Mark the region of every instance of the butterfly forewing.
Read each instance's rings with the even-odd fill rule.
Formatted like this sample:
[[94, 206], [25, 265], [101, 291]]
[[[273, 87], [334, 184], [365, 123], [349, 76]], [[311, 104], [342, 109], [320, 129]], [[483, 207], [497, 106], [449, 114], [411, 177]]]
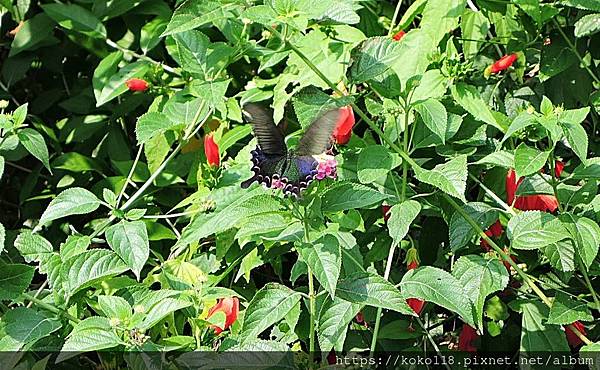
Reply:
[[264, 108], [258, 105], [249, 103], [244, 106], [244, 114], [247, 120], [252, 126], [254, 134], [258, 141], [259, 146], [264, 153], [271, 156], [277, 155], [282, 156], [287, 153], [287, 149], [283, 135], [279, 128], [274, 124], [272, 111]]
[[310, 125], [303, 136], [300, 140], [296, 149], [295, 153], [300, 156], [313, 155], [318, 155], [323, 153], [330, 147], [334, 130], [340, 113], [338, 109], [328, 111], [322, 115], [314, 122]]

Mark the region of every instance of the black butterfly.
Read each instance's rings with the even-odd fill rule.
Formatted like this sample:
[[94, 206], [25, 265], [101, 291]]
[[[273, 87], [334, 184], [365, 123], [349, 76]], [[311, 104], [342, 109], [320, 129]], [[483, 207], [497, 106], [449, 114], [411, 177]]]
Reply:
[[255, 104], [246, 104], [244, 108], [244, 115], [246, 119], [252, 126], [254, 134], [258, 142], [257, 148], [251, 152], [254, 176], [240, 184], [242, 188], [246, 188], [256, 181], [268, 187], [281, 188], [286, 195], [297, 195], [312, 182], [317, 172], [318, 160], [314, 157], [324, 153], [332, 145], [332, 137], [339, 115], [339, 109], [328, 110], [309, 126], [295, 149], [288, 150], [284, 140], [284, 135], [278, 126], [273, 123], [273, 112]]

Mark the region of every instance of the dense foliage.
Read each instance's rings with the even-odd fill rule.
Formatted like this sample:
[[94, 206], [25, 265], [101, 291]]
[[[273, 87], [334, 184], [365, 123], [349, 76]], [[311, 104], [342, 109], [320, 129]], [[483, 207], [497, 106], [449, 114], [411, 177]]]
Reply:
[[[160, 350], [186, 367], [211, 366], [212, 357], [194, 358], [180, 352], [281, 351], [276, 360], [305, 368], [351, 351], [407, 351], [427, 353], [550, 351], [599, 354], [600, 272], [599, 118], [600, 106], [600, 3], [595, 0], [423, 0], [396, 2], [368, 0], [83, 0], [61, 1], [0, 0], [1, 29], [0, 202], [0, 347], [3, 369], [101, 364], [108, 367], [158, 368], [158, 358], [145, 355]], [[273, 109], [273, 119], [285, 130], [287, 146], [294, 147], [305, 128], [326, 111], [340, 109], [331, 160], [319, 167], [319, 177], [297, 198], [255, 184], [244, 190], [239, 184], [252, 176], [251, 153], [257, 142], [243, 116], [243, 106], [251, 101]]]

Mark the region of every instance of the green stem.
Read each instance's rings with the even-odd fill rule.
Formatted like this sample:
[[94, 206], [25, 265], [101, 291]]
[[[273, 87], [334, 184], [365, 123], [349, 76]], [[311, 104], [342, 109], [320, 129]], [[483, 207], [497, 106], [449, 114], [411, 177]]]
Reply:
[[388, 36], [392, 35], [396, 22], [399, 12], [402, 2], [402, 0], [399, 0], [396, 6], [388, 31]]
[[119, 207], [120, 202], [125, 193], [127, 186], [133, 180], [131, 180], [138, 162], [140, 158], [143, 148], [143, 145], [140, 145], [137, 153], [131, 168], [126, 179], [126, 181], [117, 198], [115, 207]]
[[22, 297], [27, 300], [44, 309], [53, 313], [60, 315], [77, 324], [81, 321], [81, 320], [71, 315], [67, 312], [43, 301], [27, 293], [22, 293]]
[[557, 186], [557, 182], [555, 172], [555, 165], [554, 150], [552, 150], [550, 156], [550, 169], [552, 180], [551, 185], [553, 189], [554, 195], [557, 201], [558, 208], [561, 213], [564, 211], [563, 207], [560, 202], [558, 196]]
[[590, 281], [589, 276], [587, 272], [586, 267], [579, 253], [577, 253], [581, 267], [581, 271], [585, 281], [586, 285], [592, 296], [595, 306], [596, 310], [600, 312], [600, 301], [594, 288]]
[[[242, 254], [235, 259], [226, 269], [223, 273], [219, 275], [216, 279], [211, 282], [210, 286], [215, 286], [219, 284], [235, 267], [241, 263], [243, 259], [253, 251], [256, 247], [256, 245], [249, 247], [242, 251]], [[169, 257], [169, 259], [175, 258], [177, 256], [174, 252], [173, 256]]]
[[[310, 266], [308, 266], [308, 283], [309, 311], [310, 316], [309, 331], [309, 368], [312, 369], [314, 368], [315, 339], [315, 298], [314, 279], [312, 271]], [[305, 214], [303, 219], [304, 233], [304, 240], [306, 243], [310, 243], [308, 221], [306, 217], [307, 212], [305, 210]]]
[[469, 172], [469, 177], [479, 185], [484, 191], [484, 192], [500, 205], [505, 211], [512, 215], [516, 215], [515, 211], [505, 202], [486, 186], [475, 176], [470, 173]]
[[[416, 320], [426, 334], [427, 337], [429, 341], [432, 345], [438, 356], [442, 357], [442, 354], [439, 348], [435, 342], [428, 329], [419, 317], [417, 315]], [[450, 370], [451, 369], [448, 364], [445, 363], [444, 365], [446, 369]]]
[[105, 41], [107, 45], [124, 53], [132, 56], [137, 59], [146, 61], [152, 64], [157, 65], [161, 67], [166, 71], [178, 76], [181, 77], [181, 73], [175, 69], [169, 66], [155, 60], [145, 55], [142, 55], [123, 47], [119, 45], [115, 42], [107, 38]]
[[559, 24], [554, 17], [552, 20], [561, 35], [565, 40], [571, 50], [576, 56], [579, 59], [580, 63], [596, 83], [600, 83], [600, 80], [590, 68], [578, 51], [575, 46], [564, 32]]

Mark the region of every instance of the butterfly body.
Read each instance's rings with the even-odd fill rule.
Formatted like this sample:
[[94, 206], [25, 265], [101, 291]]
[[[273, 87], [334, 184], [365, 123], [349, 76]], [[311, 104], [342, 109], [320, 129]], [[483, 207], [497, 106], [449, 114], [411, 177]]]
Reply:
[[257, 105], [249, 104], [244, 107], [247, 120], [252, 124], [253, 130], [258, 142], [257, 148], [251, 152], [253, 177], [240, 184], [244, 189], [254, 182], [258, 182], [269, 188], [277, 188], [283, 190], [284, 194], [298, 196], [303, 189], [307, 188], [317, 175], [319, 162], [316, 157], [323, 153], [331, 145], [331, 138], [335, 125], [338, 113], [334, 111], [327, 112], [318, 119], [309, 127], [296, 148], [289, 151], [284, 141], [283, 134], [273, 122], [271, 114]]

